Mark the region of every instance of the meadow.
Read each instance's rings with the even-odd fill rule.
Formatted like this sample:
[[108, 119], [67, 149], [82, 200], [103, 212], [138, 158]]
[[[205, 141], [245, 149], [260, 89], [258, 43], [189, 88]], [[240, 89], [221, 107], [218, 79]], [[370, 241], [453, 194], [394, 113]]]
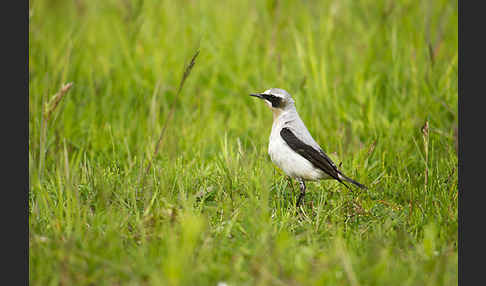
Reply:
[[[449, 285], [458, 285], [458, 177], [457, 173], [458, 27], [457, 1], [360, 0], [326, 1], [196, 1], [116, 0], [94, 1], [29, 0], [29, 285]], [[275, 167], [266, 153], [273, 115], [262, 102], [247, 95], [274, 87], [283, 88], [293, 95], [300, 115], [316, 140], [345, 173], [370, 188], [348, 190], [334, 180], [308, 183], [303, 211], [299, 214], [295, 207], [299, 186]]]

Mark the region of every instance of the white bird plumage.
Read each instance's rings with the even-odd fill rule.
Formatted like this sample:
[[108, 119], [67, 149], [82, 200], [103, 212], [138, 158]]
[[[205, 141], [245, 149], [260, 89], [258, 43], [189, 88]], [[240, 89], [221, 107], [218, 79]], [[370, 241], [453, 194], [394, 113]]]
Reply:
[[301, 193], [297, 202], [297, 207], [305, 194], [305, 180], [314, 181], [325, 179], [335, 179], [347, 186], [343, 181], [350, 182], [364, 189], [365, 186], [351, 179], [343, 174], [326, 154], [312, 136], [301, 119], [296, 109], [294, 100], [290, 94], [283, 89], [271, 88], [262, 93], [250, 95], [264, 100], [273, 113], [273, 123], [268, 146], [268, 153], [273, 163], [283, 170], [286, 175], [299, 181], [301, 188]]

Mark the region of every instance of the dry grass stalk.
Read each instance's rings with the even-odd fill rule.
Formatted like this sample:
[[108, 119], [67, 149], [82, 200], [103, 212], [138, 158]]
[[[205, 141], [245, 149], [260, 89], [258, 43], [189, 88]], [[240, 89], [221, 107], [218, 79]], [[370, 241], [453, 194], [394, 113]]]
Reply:
[[49, 102], [45, 104], [44, 109], [43, 115], [44, 120], [41, 120], [41, 127], [39, 155], [39, 177], [42, 177], [46, 149], [45, 148], [45, 144], [47, 136], [48, 123], [53, 112], [54, 112], [61, 100], [67, 93], [72, 86], [73, 82], [62, 85], [59, 91], [51, 98]]
[[367, 153], [367, 157], [369, 158], [373, 153], [375, 149], [377, 142], [377, 140], [375, 139], [370, 146]]
[[61, 100], [67, 93], [70, 89], [72, 87], [73, 83], [72, 82], [70, 83], [64, 84], [61, 88], [51, 99], [45, 106], [44, 117], [48, 122], [52, 113], [56, 108]]
[[[185, 67], [184, 72], [175, 96], [174, 101], [171, 106], [169, 113], [165, 121], [160, 135], [158, 139], [154, 153], [152, 159], [156, 157], [158, 153], [166, 130], [169, 122], [173, 116], [175, 109], [175, 101], [181, 92], [183, 87], [186, 80], [189, 76], [192, 69], [195, 64], [195, 61], [200, 51], [197, 49], [191, 60], [189, 64]], [[146, 176], [150, 170], [152, 163], [151, 158], [149, 162], [143, 177], [143, 181], [141, 185], [144, 186]]]
[[425, 191], [427, 191], [428, 179], [428, 155], [429, 147], [428, 149], [429, 141], [429, 125], [428, 120], [427, 120], [422, 128], [422, 132], [423, 136], [425, 153], [425, 162], [426, 166], [425, 173]]

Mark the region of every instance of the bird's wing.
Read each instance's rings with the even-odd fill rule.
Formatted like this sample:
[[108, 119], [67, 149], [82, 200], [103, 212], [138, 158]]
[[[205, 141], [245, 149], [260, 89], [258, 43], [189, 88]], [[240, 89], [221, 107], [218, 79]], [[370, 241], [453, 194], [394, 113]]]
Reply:
[[333, 178], [343, 183], [339, 176], [340, 172], [332, 161], [321, 149], [317, 150], [313, 147], [305, 143], [296, 136], [288, 127], [285, 127], [280, 130], [280, 135], [290, 148], [303, 157], [312, 163], [315, 167], [320, 169]]

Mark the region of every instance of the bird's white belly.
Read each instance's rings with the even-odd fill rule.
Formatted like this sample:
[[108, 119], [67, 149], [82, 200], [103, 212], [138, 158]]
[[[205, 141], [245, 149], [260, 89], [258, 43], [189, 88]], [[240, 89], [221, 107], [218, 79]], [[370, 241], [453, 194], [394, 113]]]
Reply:
[[273, 138], [271, 138], [268, 149], [268, 152], [273, 163], [283, 170], [285, 174], [293, 178], [301, 178], [305, 180], [316, 180], [329, 178], [330, 177], [321, 170], [317, 168], [310, 162], [300, 155], [292, 150], [280, 136], [276, 136]]

